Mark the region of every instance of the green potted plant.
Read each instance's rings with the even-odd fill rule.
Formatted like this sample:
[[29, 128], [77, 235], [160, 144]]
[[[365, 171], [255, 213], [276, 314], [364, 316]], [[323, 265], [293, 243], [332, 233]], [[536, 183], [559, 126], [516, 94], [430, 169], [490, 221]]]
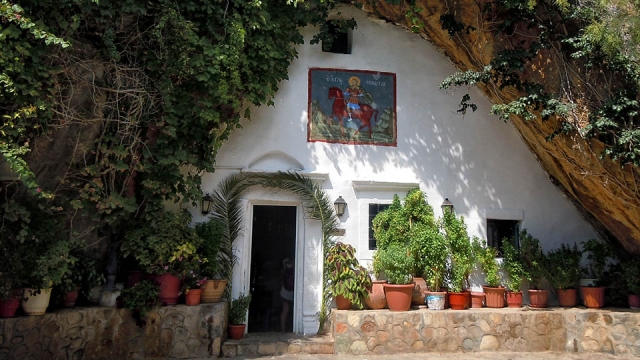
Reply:
[[528, 274], [524, 267], [522, 254], [508, 239], [504, 239], [503, 244], [503, 261], [502, 266], [506, 275], [505, 283], [507, 288], [506, 297], [507, 307], [520, 308], [523, 302], [523, 294], [521, 290], [522, 283], [528, 276]]
[[191, 243], [187, 243], [179, 246], [170, 261], [176, 263], [175, 267], [178, 273], [182, 283], [182, 291], [185, 295], [185, 301], [186, 305], [191, 306], [199, 305], [201, 301], [201, 297], [202, 287], [208, 278], [202, 274], [201, 267], [208, 265], [208, 259], [200, 256], [197, 252], [197, 248]]
[[123, 256], [133, 256], [143, 270], [148, 273], [156, 275], [156, 280], [160, 286], [160, 300], [165, 305], [172, 305], [177, 303], [181, 288], [180, 267], [185, 254], [193, 254], [200, 245], [202, 240], [190, 226], [191, 216], [187, 210], [183, 209], [178, 212], [172, 212], [159, 208], [147, 210], [142, 220], [136, 222], [131, 230], [127, 232], [120, 246]]
[[207, 278], [202, 287], [201, 302], [208, 303], [219, 302], [222, 298], [227, 285], [227, 280], [222, 278], [222, 273], [225, 268], [230, 269], [233, 265], [233, 259], [228, 259], [221, 252], [224, 228], [223, 223], [213, 218], [205, 222], [197, 223], [195, 227], [195, 231], [202, 241], [200, 252], [208, 261], [202, 267], [202, 275]]
[[499, 274], [500, 270], [500, 266], [496, 260], [498, 254], [496, 248], [487, 246], [486, 241], [484, 240], [474, 243], [474, 254], [476, 254], [484, 272], [486, 285], [482, 286], [485, 296], [486, 306], [492, 308], [500, 308], [504, 307], [505, 301], [505, 288], [501, 286], [501, 279]]
[[412, 294], [412, 303], [417, 304], [424, 304], [424, 294], [428, 289], [422, 276], [427, 265], [419, 251], [425, 246], [421, 242], [424, 238], [415, 234], [423, 232], [424, 228], [437, 229], [433, 209], [426, 200], [424, 192], [417, 188], [409, 191], [402, 203], [396, 194], [389, 208], [379, 213], [373, 221], [372, 226], [378, 249], [385, 249], [390, 243], [401, 244], [408, 250], [408, 255], [411, 259], [412, 263], [410, 272], [416, 285]]
[[604, 301], [605, 287], [599, 284], [608, 265], [608, 262], [613, 255], [613, 251], [607, 243], [601, 242], [595, 239], [590, 239], [582, 243], [582, 252], [587, 255], [588, 264], [582, 270], [583, 278], [580, 279], [580, 290], [584, 306], [591, 308], [599, 308], [604, 307]]
[[463, 217], [458, 217], [451, 211], [445, 211], [441, 223], [442, 230], [445, 236], [450, 256], [449, 297], [449, 302], [452, 309], [457, 310], [462, 310], [468, 307], [470, 302], [470, 291], [464, 291], [468, 286], [468, 278], [473, 268], [475, 262], [472, 252], [472, 246]]
[[378, 249], [374, 257], [374, 268], [382, 270], [388, 282], [384, 286], [388, 306], [391, 311], [405, 311], [410, 308], [414, 285], [411, 273], [414, 265], [411, 255], [407, 248], [399, 244], [393, 243], [382, 249]]
[[621, 262], [622, 271], [624, 276], [627, 287], [628, 295], [628, 304], [631, 309], [640, 309], [640, 259], [636, 257]]
[[577, 303], [577, 291], [576, 286], [580, 277], [581, 267], [582, 252], [574, 242], [573, 247], [562, 243], [560, 248], [547, 252], [548, 266], [548, 279], [552, 287], [556, 289], [560, 306], [567, 307], [574, 307]]
[[248, 309], [250, 305], [251, 301], [251, 295], [240, 294], [238, 297], [232, 300], [230, 305], [229, 312], [229, 326], [228, 324], [230, 338], [236, 340], [242, 339], [244, 334], [246, 325], [245, 323]]
[[436, 310], [440, 310], [444, 309], [446, 292], [441, 291], [448, 269], [448, 243], [444, 236], [437, 228], [423, 227], [420, 232], [416, 232], [415, 236], [420, 237], [421, 241], [424, 245], [419, 251], [419, 255], [424, 261], [425, 266], [424, 275], [428, 288], [428, 292], [426, 292], [426, 302], [429, 309]]
[[154, 282], [150, 280], [142, 280], [131, 287], [123, 289], [120, 296], [124, 307], [132, 311], [132, 317], [136, 320], [136, 324], [141, 327], [145, 325], [146, 321], [145, 319], [149, 312], [159, 304], [159, 286]]
[[64, 307], [71, 307], [75, 306], [78, 296], [81, 292], [87, 297], [92, 287], [103, 285], [105, 280], [103, 272], [99, 262], [94, 255], [87, 251], [85, 242], [81, 239], [74, 239], [71, 244], [69, 267], [69, 271], [63, 275], [61, 282], [56, 288], [58, 294]]
[[336, 301], [337, 308], [341, 310], [346, 310], [351, 308], [352, 304], [361, 308], [363, 299], [367, 296], [367, 290], [372, 284], [366, 269], [360, 265], [355, 255], [355, 248], [350, 245], [339, 242], [330, 247], [326, 255], [327, 270], [327, 274], [329, 282], [327, 289], [332, 295]]
[[529, 294], [530, 306], [536, 308], [546, 308], [548, 305], [548, 290], [542, 288], [542, 281], [548, 277], [548, 260], [541, 246], [539, 239], [528, 233], [526, 229], [520, 231], [520, 250], [522, 255], [523, 263], [525, 270], [529, 276], [528, 278], [530, 286], [528, 292]]

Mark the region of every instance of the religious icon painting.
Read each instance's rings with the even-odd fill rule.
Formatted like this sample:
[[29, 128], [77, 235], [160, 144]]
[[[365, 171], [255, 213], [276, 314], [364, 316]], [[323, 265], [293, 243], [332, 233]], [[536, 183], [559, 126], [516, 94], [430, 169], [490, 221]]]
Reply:
[[396, 95], [396, 77], [395, 73], [359, 70], [312, 68], [309, 71], [308, 113], [307, 142], [325, 142], [347, 144], [357, 144], [387, 146], [397, 146]]

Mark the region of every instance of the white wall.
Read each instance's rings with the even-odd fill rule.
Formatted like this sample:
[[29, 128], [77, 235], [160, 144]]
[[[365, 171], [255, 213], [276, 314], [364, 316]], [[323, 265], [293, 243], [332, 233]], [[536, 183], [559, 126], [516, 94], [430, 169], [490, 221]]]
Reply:
[[[252, 109], [252, 121], [243, 121], [243, 129], [235, 131], [219, 152], [216, 173], [205, 176], [203, 190], [211, 192], [217, 183], [227, 175], [242, 168], [278, 170], [302, 167], [302, 172], [328, 174], [327, 181], [319, 180], [333, 200], [340, 195], [348, 202], [348, 212], [340, 219], [346, 235], [339, 240], [355, 245], [360, 260], [370, 259], [373, 253], [368, 250], [368, 204], [390, 202], [394, 193], [404, 196], [409, 188], [416, 184], [424, 191], [437, 216], [441, 214], [440, 205], [446, 196], [454, 204], [456, 213], [465, 217], [470, 234], [486, 238], [486, 215], [522, 218], [521, 226], [540, 239], [545, 249], [556, 248], [562, 242], [578, 242], [597, 236], [561, 192], [553, 186], [533, 155], [529, 152], [512, 125], [488, 114], [491, 104], [475, 89], [469, 90], [472, 99], [478, 106], [478, 110], [463, 117], [457, 114], [458, 104], [466, 89], [450, 94], [438, 89], [439, 82], [457, 70], [430, 44], [418, 36], [383, 21], [367, 19], [360, 10], [344, 7], [342, 14], [356, 17], [359, 26], [353, 33], [352, 55], [321, 52], [321, 46], [308, 44], [315, 30], [310, 28], [306, 32], [306, 44], [299, 47], [299, 58], [290, 66], [289, 81], [282, 82], [274, 106]], [[318, 142], [307, 142], [308, 69], [312, 67], [339, 68], [351, 70], [369, 70], [395, 73], [397, 87], [397, 147], [334, 144]], [[302, 229], [300, 233], [309, 236], [310, 249], [299, 251], [312, 258], [306, 268], [298, 269], [306, 275], [305, 284], [314, 284], [313, 295], [305, 294], [301, 312], [310, 322], [313, 313], [319, 310], [319, 265], [322, 255], [316, 250], [319, 225], [313, 225], [303, 221], [302, 227], [314, 226], [318, 229]], [[266, 197], [259, 191], [245, 196], [248, 202]], [[313, 325], [304, 325], [298, 316], [298, 332], [309, 332]], [[245, 246], [245, 238], [238, 240], [238, 246]]]

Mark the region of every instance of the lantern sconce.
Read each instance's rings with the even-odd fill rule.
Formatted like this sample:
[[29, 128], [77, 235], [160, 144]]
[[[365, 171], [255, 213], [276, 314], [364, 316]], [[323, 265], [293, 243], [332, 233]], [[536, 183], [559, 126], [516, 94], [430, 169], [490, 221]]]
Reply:
[[213, 202], [213, 198], [208, 194], [210, 193], [206, 193], [206, 195], [202, 197], [201, 202], [201, 212], [204, 216], [205, 215], [209, 214]]
[[448, 198], [447, 199], [446, 197], [441, 206], [443, 213], [443, 214], [448, 212], [447, 211], [453, 212], [453, 208], [454, 208], [453, 204], [450, 202]]
[[340, 196], [335, 200], [334, 204], [335, 210], [337, 216], [340, 217], [345, 213], [347, 206], [347, 202]]

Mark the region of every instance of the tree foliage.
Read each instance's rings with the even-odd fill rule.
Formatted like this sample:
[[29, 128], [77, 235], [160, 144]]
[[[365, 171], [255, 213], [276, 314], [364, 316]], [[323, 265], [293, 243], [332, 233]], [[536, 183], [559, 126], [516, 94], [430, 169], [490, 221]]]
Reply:
[[[496, 0], [486, 4], [484, 14], [492, 25], [491, 30], [504, 46], [496, 52], [492, 60], [480, 70], [469, 70], [451, 75], [442, 82], [441, 88], [482, 85], [503, 93], [517, 94], [514, 99], [493, 105], [491, 113], [506, 121], [513, 115], [529, 121], [537, 119], [547, 120], [552, 117], [559, 119], [554, 132], [548, 136], [548, 141], [562, 134], [577, 134], [585, 138], [597, 139], [604, 144], [601, 155], [619, 162], [621, 166], [632, 164], [637, 167], [640, 163], [640, 129], [638, 125], [638, 99], [640, 95], [640, 64], [639, 60], [640, 36], [639, 3], [631, 0]], [[566, 64], [557, 64], [557, 84], [550, 84], [537, 74], [545, 72], [537, 61], [547, 57]], [[442, 28], [452, 36], [466, 28], [452, 16], [442, 17]], [[464, 114], [469, 109], [475, 111], [477, 107], [466, 93], [461, 100], [459, 112]]]

